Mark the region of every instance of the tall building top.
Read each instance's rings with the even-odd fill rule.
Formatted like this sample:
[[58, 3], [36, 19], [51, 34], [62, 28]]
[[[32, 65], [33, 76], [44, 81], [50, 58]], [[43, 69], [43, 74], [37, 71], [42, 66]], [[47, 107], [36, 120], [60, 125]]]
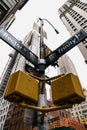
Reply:
[[65, 13], [66, 13], [70, 10], [68, 9], [71, 9], [76, 3], [80, 1], [81, 0], [75, 0], [71, 1], [73, 0], [69, 0], [66, 2], [65, 3], [62, 7], [60, 7], [58, 11], [60, 15], [61, 18]]
[[[67, 29], [70, 33], [72, 35], [79, 31], [81, 29], [83, 29], [86, 33], [87, 31], [87, 0], [77, 0], [73, 2], [73, 0], [71, 3], [71, 0], [67, 0], [69, 1], [65, 2], [65, 4], [60, 7], [58, 11], [60, 16], [60, 18], [65, 26], [66, 26]], [[86, 39], [82, 42], [80, 43], [82, 44], [78, 44], [78, 47], [82, 54], [85, 60], [85, 63], [87, 63], [87, 41]]]
[[77, 73], [75, 67], [73, 63], [69, 57], [69, 56], [65, 54], [66, 55], [64, 55], [60, 58], [59, 59], [58, 64], [59, 62], [60, 71], [61, 73], [65, 73], [65, 74], [69, 73], [73, 73], [73, 74], [77, 75]]

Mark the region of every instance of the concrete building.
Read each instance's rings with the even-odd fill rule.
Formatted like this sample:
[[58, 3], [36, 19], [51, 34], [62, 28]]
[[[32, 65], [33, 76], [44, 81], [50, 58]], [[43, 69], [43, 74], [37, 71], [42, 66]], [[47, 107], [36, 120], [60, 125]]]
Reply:
[[[67, 0], [63, 6], [59, 8], [58, 13], [59, 11], [60, 18], [67, 29], [70, 33], [72, 35], [78, 31], [78, 30], [83, 29], [87, 32], [87, 16], [86, 18], [87, 14], [87, 1], [85, 0]], [[86, 112], [87, 106], [87, 90], [84, 90], [84, 93], [86, 97], [86, 101], [78, 105], [76, 103], [71, 110], [70, 110], [72, 114], [73, 117], [77, 117], [81, 122], [82, 120], [83, 115], [86, 119], [87, 121], [87, 110]], [[87, 62], [87, 38], [86, 40], [82, 42], [82, 43], [78, 45], [78, 47], [80, 50], [82, 54], [85, 59], [86, 64]], [[72, 68], [68, 66], [68, 67], [67, 69], [67, 64], [63, 61], [61, 61], [65, 63], [64, 64], [62, 63], [60, 68], [61, 72], [63, 69], [63, 72], [67, 73], [68, 70], [69, 72], [69, 67], [72, 71]], [[72, 66], [71, 64], [70, 66]]]
[[4, 91], [8, 81], [10, 75], [15, 61], [17, 54], [17, 52], [15, 51], [13, 51], [12, 54], [10, 54], [11, 57], [9, 59], [7, 63], [3, 72], [0, 84], [0, 107], [1, 105], [0, 110], [0, 121], [1, 119], [0, 124], [0, 130], [3, 130], [4, 125], [7, 115], [10, 103], [8, 101], [4, 100], [3, 93], [4, 95]]
[[[77, 104], [73, 105], [73, 108], [68, 110], [71, 112], [69, 113], [71, 113], [72, 117], [75, 117], [79, 119], [79, 121], [86, 125], [87, 125], [87, 90], [84, 89], [83, 91], [86, 98], [86, 101], [82, 102], [81, 104]], [[84, 117], [84, 121], [83, 119]]]
[[[5, 88], [9, 78], [9, 74], [10, 75], [13, 68], [13, 66], [14, 64], [18, 53], [17, 52], [13, 50], [12, 55], [11, 53], [8, 61], [4, 69], [0, 79], [0, 130], [3, 130], [5, 121], [7, 116], [8, 111], [10, 103], [8, 101], [4, 100], [3, 95]], [[0, 3], [0, 25], [7, 29], [8, 29], [15, 19], [15, 13], [18, 11], [16, 10], [21, 10], [28, 1], [29, 0], [1, 0]]]
[[1, 0], [0, 3], [0, 25], [1, 25], [7, 29], [9, 28], [9, 27], [15, 19], [15, 14], [17, 10], [21, 10], [23, 7], [28, 1], [29, 0]]
[[65, 73], [65, 74], [69, 73], [73, 73], [73, 74], [77, 75], [77, 73], [75, 67], [73, 63], [69, 57], [69, 56], [65, 54], [64, 56], [63, 54], [63, 56], [59, 58], [58, 62], [60, 70], [60, 73]]
[[[73, 130], [85, 130], [85, 127], [79, 122], [77, 118], [71, 116], [70, 112], [65, 110], [60, 110], [58, 111], [51, 112], [47, 113], [49, 114], [48, 126], [48, 130], [51, 130], [55, 128], [61, 128], [63, 126], [68, 127]], [[53, 106], [52, 102], [48, 102], [48, 106]]]
[[1, 97], [0, 100], [0, 130], [3, 130], [4, 125], [7, 115], [8, 110], [9, 108], [9, 104], [11, 104], [7, 101], [3, 99], [5, 98]]
[[[60, 10], [58, 10], [60, 18], [67, 29], [70, 33], [72, 35], [74, 34], [81, 29], [84, 29], [87, 33], [87, 16], [86, 18], [87, 14], [87, 1], [85, 0], [73, 0], [73, 1], [71, 0], [67, 0], [63, 6], [58, 9]], [[87, 38], [86, 40], [82, 42], [82, 43], [78, 45], [78, 47], [80, 50], [84, 58], [86, 63], [87, 63]]]

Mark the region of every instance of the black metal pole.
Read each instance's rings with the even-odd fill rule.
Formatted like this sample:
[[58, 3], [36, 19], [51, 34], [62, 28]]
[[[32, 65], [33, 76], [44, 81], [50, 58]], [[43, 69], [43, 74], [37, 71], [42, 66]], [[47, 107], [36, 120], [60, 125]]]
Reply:
[[[41, 72], [40, 70], [40, 76], [43, 77], [44, 77], [45, 73], [44, 61], [45, 53], [44, 43], [43, 36], [43, 24], [44, 24], [42, 19], [40, 19], [40, 32], [39, 30], [40, 34], [40, 66], [42, 70]], [[43, 107], [47, 106], [47, 101], [46, 94], [45, 83], [41, 81], [39, 81], [38, 92], [38, 105], [39, 107]], [[48, 130], [48, 123], [47, 120], [48, 122], [47, 115], [46, 113], [38, 112], [38, 122], [37, 127], [38, 125], [38, 130]]]

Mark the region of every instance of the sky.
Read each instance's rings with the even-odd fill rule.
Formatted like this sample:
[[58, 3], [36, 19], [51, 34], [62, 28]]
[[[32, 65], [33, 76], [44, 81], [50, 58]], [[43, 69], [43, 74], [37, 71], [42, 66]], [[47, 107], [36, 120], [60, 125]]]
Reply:
[[[17, 11], [16, 15], [16, 19], [9, 29], [8, 31], [18, 39], [22, 41], [25, 36], [33, 29], [33, 23], [36, 22], [37, 22], [38, 17], [43, 18], [45, 18], [51, 22], [59, 32], [59, 34], [56, 34], [52, 27], [46, 22], [44, 22], [44, 30], [46, 30], [48, 37], [48, 47], [53, 50], [55, 49], [63, 43], [70, 38], [70, 35], [66, 28], [63, 24], [59, 17], [58, 10], [58, 8], [62, 6], [66, 1], [67, 0], [33, 0], [29, 0], [29, 2], [25, 5], [21, 11]], [[87, 70], [87, 66], [84, 62], [84, 59], [82, 55], [77, 47], [75, 47], [67, 53], [69, 55], [75, 66], [79, 77], [82, 85], [85, 88], [87, 88], [86, 81]], [[5, 43], [0, 40], [0, 75], [1, 77], [4, 68], [6, 64], [9, 57], [8, 56], [9, 53], [11, 52], [12, 48], [10, 47]]]

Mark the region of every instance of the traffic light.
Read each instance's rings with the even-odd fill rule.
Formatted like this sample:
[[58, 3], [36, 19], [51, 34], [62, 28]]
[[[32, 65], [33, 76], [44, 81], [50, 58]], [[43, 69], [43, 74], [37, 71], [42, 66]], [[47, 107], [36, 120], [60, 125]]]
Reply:
[[11, 102], [18, 102], [16, 103], [20, 102], [24, 102], [23, 101], [28, 103], [29, 104], [35, 104], [33, 105], [37, 104], [38, 98], [38, 81], [32, 77], [25, 73], [21, 71], [16, 71], [18, 72], [13, 73], [10, 77], [5, 91], [4, 98], [10, 101]]
[[79, 103], [85, 100], [85, 97], [82, 90], [81, 85], [77, 76], [71, 73], [68, 74], [64, 75], [56, 79], [52, 80], [51, 85], [52, 89], [52, 93], [53, 103], [56, 105], [73, 104], [72, 105], [76, 103]]

